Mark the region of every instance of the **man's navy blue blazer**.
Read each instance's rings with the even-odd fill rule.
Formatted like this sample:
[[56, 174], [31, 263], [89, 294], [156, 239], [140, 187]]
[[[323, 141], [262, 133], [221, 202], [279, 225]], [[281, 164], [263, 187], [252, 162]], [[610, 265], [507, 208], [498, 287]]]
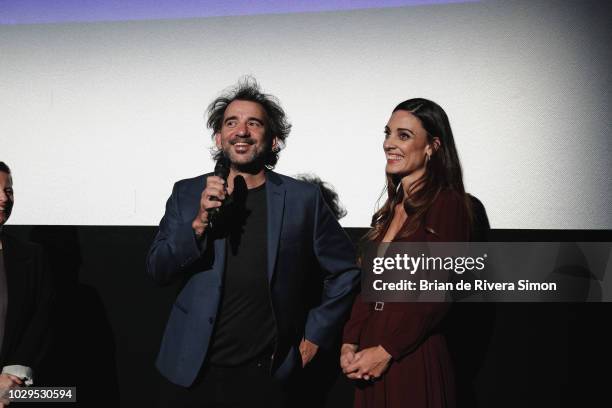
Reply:
[[[297, 347], [303, 337], [324, 348], [330, 347], [347, 318], [359, 280], [359, 270], [356, 265], [354, 247], [324, 201], [318, 186], [266, 170], [267, 220], [267, 257], [272, 306], [276, 323], [277, 336], [271, 372], [279, 381], [289, 378], [290, 374], [301, 367], [301, 358]], [[208, 174], [177, 182], [169, 199], [156, 236], [147, 257], [147, 273], [157, 283], [166, 284], [181, 278], [186, 282], [173, 305], [163, 338], [156, 364], [160, 372], [173, 383], [187, 387], [193, 383], [204, 363], [219, 308], [225, 262], [225, 239], [206, 239], [199, 243], [192, 228], [192, 222], [198, 212], [201, 194], [206, 184]], [[309, 293], [305, 293], [312, 279], [321, 279], [321, 272], [324, 280], [321, 304], [309, 310], [307, 306]]]

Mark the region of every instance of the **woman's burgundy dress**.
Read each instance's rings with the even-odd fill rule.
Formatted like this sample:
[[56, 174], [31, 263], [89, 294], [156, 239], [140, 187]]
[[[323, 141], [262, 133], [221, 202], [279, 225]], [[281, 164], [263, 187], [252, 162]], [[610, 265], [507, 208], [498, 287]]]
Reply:
[[[344, 328], [343, 343], [359, 344], [359, 350], [380, 345], [392, 356], [392, 361], [388, 369], [381, 378], [371, 382], [357, 381], [354, 407], [359, 408], [424, 408], [455, 407], [455, 401], [452, 365], [443, 334], [439, 330], [439, 324], [451, 305], [447, 303], [384, 303], [382, 312], [374, 310], [374, 304], [362, 302], [359, 295], [353, 306], [350, 319]], [[469, 237], [469, 225], [463, 199], [459, 194], [446, 190], [440, 193], [427, 213], [423, 224], [408, 238], [396, 241], [420, 242], [431, 241], [447, 242], [454, 241], [467, 241]]]

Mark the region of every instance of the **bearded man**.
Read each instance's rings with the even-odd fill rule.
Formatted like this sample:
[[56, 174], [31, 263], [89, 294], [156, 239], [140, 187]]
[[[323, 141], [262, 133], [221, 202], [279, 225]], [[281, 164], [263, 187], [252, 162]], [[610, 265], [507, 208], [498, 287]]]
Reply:
[[[272, 172], [291, 128], [277, 99], [261, 92], [255, 80], [246, 79], [211, 103], [208, 110], [208, 123], [215, 141], [214, 159], [230, 164], [227, 180], [211, 173], [177, 182], [167, 203], [166, 210], [147, 258], [147, 272], [152, 279], [163, 285], [180, 279], [184, 284], [172, 308], [157, 361], [157, 368], [163, 376], [159, 406], [257, 406], [286, 407], [289, 388], [296, 389], [291, 379], [316, 356], [319, 348], [330, 347], [346, 319], [360, 277], [353, 245], [326, 204], [319, 188], [315, 185]], [[313, 308], [307, 288], [322, 287], [321, 302]], [[312, 285], [312, 280], [323, 279], [323, 285]]]

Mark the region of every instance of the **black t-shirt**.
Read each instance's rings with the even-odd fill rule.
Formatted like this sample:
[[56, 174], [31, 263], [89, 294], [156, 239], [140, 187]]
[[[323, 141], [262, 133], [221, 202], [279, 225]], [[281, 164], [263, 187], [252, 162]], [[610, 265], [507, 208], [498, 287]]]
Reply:
[[223, 210], [223, 230], [226, 234], [226, 264], [223, 280], [223, 290], [220, 308], [209, 351], [210, 364], [221, 366], [234, 366], [243, 364], [266, 353], [271, 353], [276, 335], [275, 323], [271, 303], [270, 290], [267, 272], [267, 209], [265, 184], [247, 191], [243, 178], [236, 178], [235, 189], [229, 203]]

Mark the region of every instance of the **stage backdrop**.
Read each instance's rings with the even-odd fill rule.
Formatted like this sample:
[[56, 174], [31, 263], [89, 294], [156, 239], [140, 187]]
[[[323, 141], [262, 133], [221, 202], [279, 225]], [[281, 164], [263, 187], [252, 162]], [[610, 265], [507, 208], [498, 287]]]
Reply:
[[204, 108], [219, 92], [247, 73], [257, 78], [264, 90], [278, 96], [295, 126], [276, 170], [288, 175], [312, 171], [335, 186], [348, 211], [344, 227], [367, 227], [384, 183], [383, 129], [393, 107], [402, 100], [419, 96], [433, 99], [448, 110], [464, 169], [467, 188], [485, 203], [493, 227], [535, 229], [612, 229], [610, 107], [610, 2], [529, 1], [481, 2], [432, 1], [232, 2], [210, 1], [69, 1], [0, 1], [0, 158], [13, 167], [17, 204], [11, 221], [15, 224], [126, 225], [157, 225], [174, 181], [212, 170], [210, 134], [204, 127]]

